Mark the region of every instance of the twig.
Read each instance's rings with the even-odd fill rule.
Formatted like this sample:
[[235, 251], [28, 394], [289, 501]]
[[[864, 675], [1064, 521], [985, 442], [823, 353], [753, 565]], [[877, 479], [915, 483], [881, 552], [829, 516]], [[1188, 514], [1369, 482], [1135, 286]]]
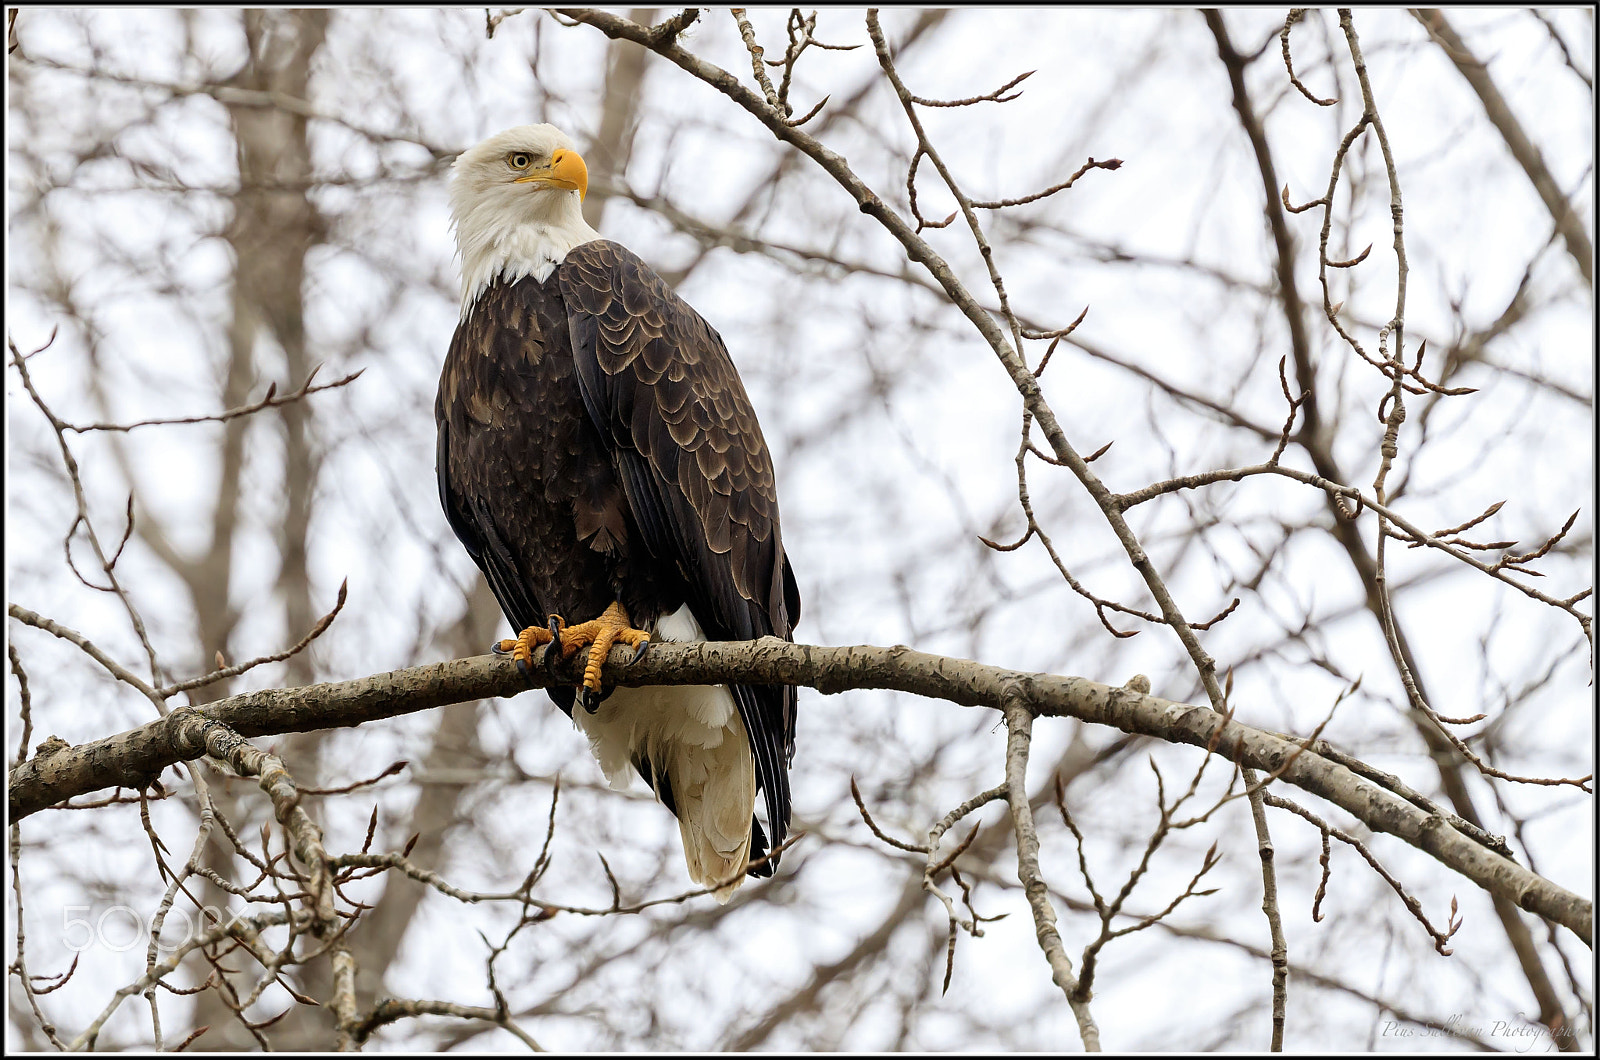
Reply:
[[504, 9], [497, 14], [491, 16], [487, 7], [485, 11], [486, 29], [486, 39], [492, 39], [498, 26], [507, 19], [523, 13], [527, 8]]
[[1304, 17], [1306, 9], [1294, 8], [1289, 11], [1280, 35], [1282, 56], [1290, 81], [1306, 99], [1321, 107], [1333, 106], [1339, 102], [1336, 98], [1322, 99], [1310, 92], [1294, 73], [1290, 47], [1290, 34], [1293, 26]]
[[[122, 587], [114, 569], [113, 561], [108, 559], [93, 526], [77, 462], [67, 442], [65, 423], [55, 415], [34, 386], [24, 357], [19, 352], [14, 342], [8, 336], [8, 347], [12, 356], [12, 361], [32, 401], [50, 424], [56, 438], [63, 462], [72, 485], [77, 512], [66, 537], [67, 563], [72, 566], [70, 539], [78, 526], [82, 525], [109, 584], [109, 590], [118, 597], [147, 656], [153, 681], [160, 681], [161, 667], [140, 613]], [[151, 695], [147, 686], [140, 682], [137, 686], [149, 696], [158, 713], [166, 713], [166, 704], [161, 698]], [[28, 356], [39, 354], [53, 342], [56, 332], [52, 330], [50, 339]]]
[[1007, 93], [1036, 72], [1034, 69], [1019, 75], [992, 92], [959, 100], [947, 101], [933, 100], [914, 95], [910, 96], [911, 101], [920, 105], [939, 108], [950, 108], [970, 106], [982, 102], [1005, 102], [1018, 98], [1022, 92]]
[[13, 603], [8, 605], [8, 613], [10, 617], [75, 644], [116, 678], [138, 690], [165, 712], [166, 706], [159, 692], [111, 658], [86, 637], [76, 631], [61, 625], [28, 609]]
[[[1436, 951], [1442, 956], [1450, 956], [1452, 952], [1446, 943], [1459, 929], [1462, 923], [1456, 919], [1457, 902], [1452, 896], [1450, 920], [1446, 931], [1441, 932], [1433, 926], [1424, 913], [1420, 902], [1408, 893], [1401, 882], [1386, 870], [1359, 839], [1329, 824], [1314, 814], [1288, 799], [1282, 798], [1269, 792], [1266, 797], [1269, 805], [1292, 812], [1318, 827], [1324, 837], [1324, 845], [1329, 835], [1354, 848], [1400, 897], [1408, 910], [1421, 924], [1434, 941]], [[1323, 865], [1325, 875], [1327, 871], [1327, 849], [1325, 844]]]
[[1111, 159], [1098, 161], [1091, 157], [1088, 161], [1064, 181], [1036, 193], [1017, 199], [1009, 199], [993, 201], [975, 201], [970, 204], [977, 209], [997, 210], [1030, 203], [1045, 198], [1072, 187], [1079, 178], [1093, 169], [1116, 170], [1124, 163], [1119, 159]]
[[294, 392], [276, 397], [277, 383], [270, 384], [266, 393], [259, 401], [213, 414], [176, 418], [143, 420], [128, 424], [102, 423], [98, 422], [84, 425], [62, 423], [63, 429], [79, 433], [98, 431], [115, 431], [124, 432], [147, 426], [166, 426], [212, 422], [221, 422], [304, 399], [312, 394], [345, 386], [363, 375], [364, 368], [327, 384], [312, 385], [319, 366], [312, 370], [305, 383]]
[[256, 658], [234, 666], [221, 668], [195, 678], [159, 689], [158, 694], [165, 698], [242, 674], [260, 665], [283, 661], [303, 651], [328, 628], [342, 609], [347, 599], [348, 578], [341, 582], [334, 607], [318, 621], [308, 633], [292, 647], [282, 652]]
[[746, 9], [732, 8], [729, 13], [734, 19], [739, 29], [740, 35], [750, 56], [754, 75], [771, 109], [785, 119], [791, 118], [792, 112], [786, 101], [780, 98], [765, 70], [763, 59], [763, 50], [756, 40], [753, 27], [746, 16]]

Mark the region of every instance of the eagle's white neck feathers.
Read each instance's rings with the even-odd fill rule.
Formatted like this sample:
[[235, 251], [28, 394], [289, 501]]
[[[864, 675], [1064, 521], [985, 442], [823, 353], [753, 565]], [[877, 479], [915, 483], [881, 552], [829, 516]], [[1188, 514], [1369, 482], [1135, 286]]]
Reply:
[[462, 318], [496, 277], [509, 283], [530, 275], [542, 283], [573, 248], [602, 237], [583, 220], [579, 192], [544, 185], [512, 182], [516, 175], [503, 162], [508, 153], [524, 150], [547, 158], [558, 148], [573, 149], [570, 139], [551, 125], [528, 125], [507, 130], [462, 153], [452, 167], [454, 175], [450, 185], [450, 203], [462, 274]]

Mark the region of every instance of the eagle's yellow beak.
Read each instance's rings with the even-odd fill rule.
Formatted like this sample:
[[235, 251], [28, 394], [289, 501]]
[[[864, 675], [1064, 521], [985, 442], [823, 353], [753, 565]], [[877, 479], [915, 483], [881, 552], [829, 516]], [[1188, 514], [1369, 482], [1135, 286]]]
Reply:
[[568, 190], [579, 190], [581, 202], [586, 196], [587, 186], [587, 167], [581, 156], [575, 151], [562, 148], [554, 152], [548, 169], [537, 171], [514, 179], [515, 183], [544, 183]]

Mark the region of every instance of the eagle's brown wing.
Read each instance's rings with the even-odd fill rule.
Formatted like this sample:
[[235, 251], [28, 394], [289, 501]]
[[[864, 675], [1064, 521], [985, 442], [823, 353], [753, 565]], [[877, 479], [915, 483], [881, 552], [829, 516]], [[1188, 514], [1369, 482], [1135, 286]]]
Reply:
[[[609, 463], [609, 448], [593, 425], [577, 391], [571, 357], [565, 343], [566, 321], [558, 294], [530, 277], [508, 285], [497, 280], [483, 291], [459, 325], [443, 365], [435, 411], [438, 430], [437, 468], [440, 498], [451, 527], [486, 576], [514, 631], [543, 623], [552, 611], [576, 622], [597, 617], [613, 599], [611, 571], [626, 555], [626, 500]], [[570, 698], [552, 689], [552, 698], [569, 711]]]
[[[799, 592], [782, 544], [773, 465], [753, 408], [720, 336], [641, 259], [617, 243], [601, 239], [574, 248], [557, 271], [581, 393], [590, 417], [609, 445], [635, 520], [653, 558], [678, 566], [689, 586], [689, 605], [710, 640], [747, 640], [770, 634], [789, 640], [800, 612]], [[795, 693], [793, 686], [732, 686], [751, 743], [758, 783], [764, 789], [773, 845], [783, 842], [791, 807], [786, 766], [794, 753]]]

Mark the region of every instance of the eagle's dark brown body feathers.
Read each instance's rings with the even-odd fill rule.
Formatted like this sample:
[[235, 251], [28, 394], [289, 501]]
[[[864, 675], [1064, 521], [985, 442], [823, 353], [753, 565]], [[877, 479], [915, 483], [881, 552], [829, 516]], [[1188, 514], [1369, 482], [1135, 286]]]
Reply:
[[[437, 406], [439, 488], [449, 522], [485, 575], [514, 629], [543, 624], [552, 612], [572, 624], [595, 618], [619, 600], [636, 626], [647, 628], [686, 604], [708, 640], [790, 637], [801, 604], [782, 545], [772, 461], [749, 400], [719, 335], [639, 258], [616, 243], [597, 239], [573, 248], [546, 279], [494, 280], [475, 300], [456, 332], [442, 372]], [[731, 689], [748, 739], [775, 844], [783, 840], [790, 812], [787, 766], [794, 749], [795, 692], [787, 686], [736, 686]], [[675, 813], [673, 794], [661, 763], [635, 760], [635, 766]], [[762, 829], [752, 820], [751, 860], [766, 852]], [[573, 690], [551, 689], [552, 698], [571, 715]]]

